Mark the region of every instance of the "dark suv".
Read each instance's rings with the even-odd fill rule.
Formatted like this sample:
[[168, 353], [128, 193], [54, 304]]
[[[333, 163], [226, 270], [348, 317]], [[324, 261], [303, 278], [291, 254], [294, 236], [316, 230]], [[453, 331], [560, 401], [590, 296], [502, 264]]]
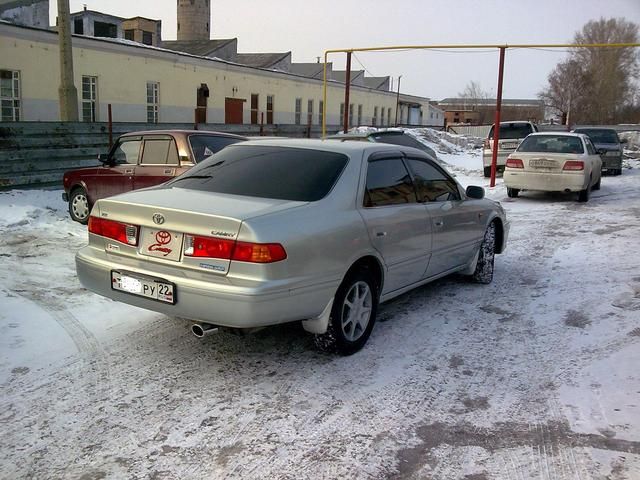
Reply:
[[572, 131], [588, 135], [602, 159], [602, 174], [620, 175], [622, 172], [622, 156], [623, 150], [621, 142], [615, 130], [608, 128], [602, 128], [591, 127], [587, 128], [577, 128]]
[[72, 219], [83, 224], [87, 222], [92, 206], [96, 200], [132, 190], [156, 185], [167, 181], [181, 174], [194, 165], [230, 144], [248, 139], [237, 135], [214, 132], [183, 130], [157, 130], [126, 133], [119, 137], [109, 153], [98, 155], [98, 160], [104, 165], [76, 169], [65, 172], [63, 178], [64, 192], [61, 197], [69, 203], [69, 212]]

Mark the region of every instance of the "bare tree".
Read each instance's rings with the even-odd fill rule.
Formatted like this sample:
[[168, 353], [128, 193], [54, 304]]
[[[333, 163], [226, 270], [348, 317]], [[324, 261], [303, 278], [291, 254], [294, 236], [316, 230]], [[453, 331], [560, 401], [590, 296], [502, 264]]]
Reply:
[[478, 120], [479, 124], [484, 124], [487, 113], [487, 108], [489, 96], [488, 92], [482, 89], [481, 84], [475, 81], [470, 81], [462, 92], [457, 95], [463, 100], [465, 107], [478, 112]]
[[[637, 48], [625, 47], [623, 48], [575, 48], [570, 51], [569, 59], [558, 64], [548, 77], [548, 85], [539, 95], [545, 104], [561, 114], [569, 123], [615, 123], [623, 120], [634, 107], [638, 86], [636, 82], [640, 69]], [[574, 37], [575, 44], [638, 43], [639, 33], [638, 25], [623, 19], [600, 19], [587, 22]]]

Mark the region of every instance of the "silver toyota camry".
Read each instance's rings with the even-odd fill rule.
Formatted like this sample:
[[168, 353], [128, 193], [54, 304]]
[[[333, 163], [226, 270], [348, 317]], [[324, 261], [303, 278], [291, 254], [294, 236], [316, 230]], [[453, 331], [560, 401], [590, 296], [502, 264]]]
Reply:
[[378, 304], [442, 276], [459, 272], [482, 284], [493, 279], [494, 255], [504, 251], [510, 226], [499, 203], [485, 199], [482, 187], [463, 188], [440, 166], [419, 150], [406, 147], [373, 143], [275, 139], [239, 143], [226, 148], [167, 184], [96, 201], [89, 222], [89, 244], [75, 255], [78, 277], [84, 286], [102, 296], [151, 310], [194, 321], [193, 332], [200, 337], [220, 327], [249, 330], [286, 322], [301, 321], [304, 328], [314, 334], [317, 347], [347, 355], [361, 349], [372, 333]]

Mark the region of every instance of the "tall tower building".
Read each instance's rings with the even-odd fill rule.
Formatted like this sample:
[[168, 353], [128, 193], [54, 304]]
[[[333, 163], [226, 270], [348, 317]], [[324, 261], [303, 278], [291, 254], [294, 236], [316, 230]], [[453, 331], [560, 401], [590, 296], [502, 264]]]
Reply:
[[211, 15], [210, 0], [177, 0], [177, 40], [210, 40], [210, 21]]

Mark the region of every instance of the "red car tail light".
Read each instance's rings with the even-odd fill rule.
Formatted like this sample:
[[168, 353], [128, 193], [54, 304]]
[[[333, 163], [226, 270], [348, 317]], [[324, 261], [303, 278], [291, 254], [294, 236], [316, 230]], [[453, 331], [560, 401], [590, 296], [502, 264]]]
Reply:
[[580, 171], [584, 170], [584, 162], [582, 161], [566, 161], [563, 167], [563, 170], [576, 171]]
[[91, 233], [102, 236], [106, 238], [112, 239], [125, 244], [136, 246], [138, 242], [138, 228], [137, 226], [97, 217], [91, 216], [88, 223], [88, 231]]
[[523, 169], [524, 168], [523, 161], [520, 159], [514, 159], [508, 158], [506, 162], [506, 167], [513, 168], [519, 168]]
[[186, 234], [185, 237], [184, 255], [188, 257], [200, 257], [226, 259], [254, 263], [271, 263], [283, 260], [287, 258], [286, 253], [282, 245], [273, 243], [265, 244], [242, 242], [218, 238], [190, 235]]
[[231, 257], [235, 241], [231, 240], [200, 236], [190, 235], [185, 235], [185, 243], [184, 252], [185, 256], [194, 257], [202, 257], [226, 259], [231, 259]]

